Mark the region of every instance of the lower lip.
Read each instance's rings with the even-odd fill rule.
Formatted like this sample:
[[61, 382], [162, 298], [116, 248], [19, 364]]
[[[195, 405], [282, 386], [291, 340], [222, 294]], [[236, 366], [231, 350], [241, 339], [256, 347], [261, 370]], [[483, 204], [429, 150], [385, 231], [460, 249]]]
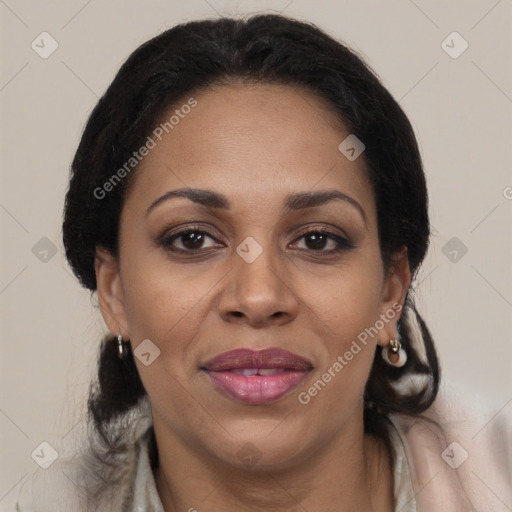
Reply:
[[247, 376], [239, 375], [229, 371], [220, 372], [216, 371], [207, 371], [211, 378], [213, 383], [222, 391], [230, 397], [246, 403], [268, 403], [281, 397], [300, 384], [308, 372], [300, 371], [286, 371], [279, 374], [262, 376], [258, 375], [252, 376]]

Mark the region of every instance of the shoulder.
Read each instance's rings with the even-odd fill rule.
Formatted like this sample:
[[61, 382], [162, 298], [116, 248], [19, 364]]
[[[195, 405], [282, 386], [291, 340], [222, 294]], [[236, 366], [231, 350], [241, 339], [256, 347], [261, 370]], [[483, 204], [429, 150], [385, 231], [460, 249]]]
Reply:
[[115, 444], [105, 443], [96, 436], [80, 437], [72, 447], [55, 442], [54, 445], [59, 457], [45, 469], [38, 467], [30, 472], [21, 485], [15, 510], [19, 512], [94, 512], [106, 510], [112, 512], [132, 510], [135, 484], [140, 485], [141, 476], [151, 471], [139, 475], [141, 468], [149, 467], [148, 441], [152, 431], [147, 427], [148, 423], [145, 419], [137, 424], [133, 424], [119, 436], [120, 428], [116, 427], [111, 429], [112, 440], [121, 439], [121, 443]]
[[74, 458], [58, 459], [49, 467], [45, 469], [41, 468], [34, 469], [23, 482], [20, 490], [15, 510], [19, 512], [48, 512], [58, 510], [87, 510], [87, 491], [80, 487], [83, 477], [79, 457]]
[[[56, 442], [57, 459], [45, 469], [39, 467], [31, 472], [21, 486], [16, 507], [17, 512], [94, 512], [106, 510], [112, 512], [133, 510], [135, 482], [140, 482], [140, 469], [149, 465], [148, 452], [148, 442], [150, 438], [152, 422], [150, 405], [147, 398], [142, 398], [137, 405], [107, 425], [100, 436], [90, 423], [85, 422], [85, 428], [72, 439]], [[150, 470], [141, 475], [150, 477]]]
[[425, 510], [436, 510], [429, 503], [436, 503], [439, 507], [444, 500], [443, 510], [485, 511], [494, 512], [512, 509], [512, 400], [503, 404], [495, 403], [471, 393], [452, 383], [444, 383], [434, 404], [420, 416], [394, 415], [390, 418], [399, 433], [405, 448], [414, 484], [425, 504]]
[[141, 441], [130, 447], [129, 453], [123, 454], [122, 459], [118, 458], [115, 466], [110, 466], [107, 462], [95, 457], [89, 449], [83, 452], [65, 457], [59, 457], [48, 469], [38, 468], [33, 470], [24, 481], [20, 489], [15, 512], [93, 512], [104, 511], [115, 512], [127, 510], [126, 505], [131, 503], [131, 497], [139, 458]]

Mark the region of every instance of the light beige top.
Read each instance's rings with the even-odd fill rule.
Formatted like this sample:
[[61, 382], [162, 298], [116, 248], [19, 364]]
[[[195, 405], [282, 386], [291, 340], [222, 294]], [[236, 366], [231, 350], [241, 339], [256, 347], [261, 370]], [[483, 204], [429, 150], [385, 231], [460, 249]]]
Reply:
[[[431, 408], [420, 416], [391, 415], [391, 442], [395, 450], [394, 491], [397, 512], [512, 512], [512, 401], [497, 411], [491, 408], [472, 408], [457, 395], [440, 394]], [[151, 437], [151, 413], [148, 401], [143, 401], [130, 420], [130, 428], [115, 426], [114, 435], [120, 431], [133, 440], [128, 446], [128, 450], [119, 457], [115, 472], [117, 483], [103, 486], [104, 494], [97, 493], [98, 475], [103, 479], [106, 468], [102, 461], [97, 466], [85, 464], [82, 456], [61, 457], [47, 469], [38, 468], [23, 482], [15, 511], [23, 512], [164, 512], [150, 463], [149, 441]]]

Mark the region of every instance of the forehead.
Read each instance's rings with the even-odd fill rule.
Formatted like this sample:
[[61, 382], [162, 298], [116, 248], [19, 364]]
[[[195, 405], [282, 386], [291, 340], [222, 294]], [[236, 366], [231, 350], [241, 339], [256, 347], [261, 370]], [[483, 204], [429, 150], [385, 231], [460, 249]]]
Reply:
[[195, 106], [189, 109], [183, 106], [193, 104], [188, 97], [164, 113], [157, 123], [151, 136], [155, 144], [136, 168], [135, 180], [127, 200], [141, 207], [168, 190], [185, 187], [217, 190], [228, 196], [234, 205], [249, 204], [256, 208], [269, 207], [289, 193], [335, 188], [353, 196], [373, 213], [373, 196], [367, 176], [363, 156], [351, 162], [337, 147], [350, 134], [327, 102], [309, 91], [291, 86], [271, 84], [232, 84], [214, 86], [194, 94]]

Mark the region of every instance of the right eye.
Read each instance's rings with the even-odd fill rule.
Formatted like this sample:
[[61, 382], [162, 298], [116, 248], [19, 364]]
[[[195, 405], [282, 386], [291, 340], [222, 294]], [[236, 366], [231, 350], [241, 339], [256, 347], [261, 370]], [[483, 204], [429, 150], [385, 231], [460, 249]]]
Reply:
[[196, 253], [205, 249], [210, 249], [219, 245], [218, 242], [207, 247], [204, 247], [205, 242], [209, 239], [217, 242], [213, 235], [198, 226], [192, 226], [170, 234], [165, 234], [158, 239], [161, 246], [170, 251], [177, 252]]

